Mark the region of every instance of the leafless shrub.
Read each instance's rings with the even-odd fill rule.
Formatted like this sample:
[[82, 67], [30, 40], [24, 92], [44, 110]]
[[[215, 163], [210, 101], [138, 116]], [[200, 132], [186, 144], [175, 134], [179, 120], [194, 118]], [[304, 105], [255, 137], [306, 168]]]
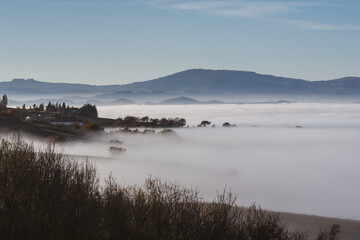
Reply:
[[339, 239], [339, 235], [341, 232], [341, 226], [338, 224], [332, 224], [329, 230], [324, 230], [322, 229], [318, 235], [317, 240], [335, 240]]

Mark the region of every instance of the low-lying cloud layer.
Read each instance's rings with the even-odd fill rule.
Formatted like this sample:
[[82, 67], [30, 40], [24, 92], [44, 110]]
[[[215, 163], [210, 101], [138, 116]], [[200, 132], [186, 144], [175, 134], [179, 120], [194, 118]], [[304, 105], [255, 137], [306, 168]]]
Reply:
[[[157, 141], [148, 137], [138, 138], [117, 136], [123, 139], [128, 150], [127, 155], [116, 160], [98, 162], [99, 169], [104, 174], [111, 171], [120, 182], [133, 183], [140, 183], [149, 175], [158, 176], [165, 179], [174, 180], [197, 189], [207, 198], [214, 196], [215, 190], [220, 190], [227, 186], [238, 195], [238, 203], [246, 205], [255, 202], [269, 209], [337, 217], [360, 219], [360, 215], [355, 210], [360, 200], [360, 191], [356, 184], [360, 179], [359, 145], [360, 141], [360, 104], [307, 104], [275, 104], [176, 106], [132, 106], [104, 107], [99, 109], [100, 115], [108, 117], [124, 117], [128, 115], [158, 117], [183, 117], [187, 119], [190, 126], [199, 124], [201, 120], [211, 121], [218, 128], [188, 128], [176, 130], [181, 139], [180, 141]], [[226, 121], [237, 125], [236, 129], [219, 127]]]
[[339, 127], [343, 128], [354, 127], [360, 127], [360, 104], [330, 104], [308, 103], [294, 103], [290, 104], [247, 104], [239, 105], [233, 104], [211, 105], [174, 105], [170, 106], [164, 105], [129, 105], [105, 107], [98, 107], [99, 116], [113, 118], [124, 117], [128, 115], [137, 116], [148, 116], [151, 118], [174, 117], [185, 117], [189, 126], [197, 125], [203, 120], [207, 120], [218, 126], [225, 122], [229, 122], [241, 126], [263, 126], [292, 127], [297, 125], [301, 125], [305, 127]]
[[[268, 209], [312, 214], [337, 217], [360, 219], [360, 215], [355, 210], [360, 200], [360, 192], [357, 184], [360, 179], [360, 164], [358, 160], [360, 136], [360, 129], [306, 129], [284, 128], [255, 128], [209, 129], [184, 129], [176, 131], [182, 140], [151, 139], [152, 137], [137, 136], [129, 137], [119, 135], [117, 138], [124, 140], [127, 151], [126, 155], [110, 160], [97, 160], [97, 165], [103, 178], [111, 172], [120, 183], [141, 184], [145, 178], [150, 175], [172, 181], [177, 181], [188, 186], [196, 188], [209, 200], [214, 196], [216, 191], [228, 186], [237, 194], [239, 203], [246, 205], [255, 202]], [[89, 148], [94, 150], [94, 155], [99, 152], [106, 153], [107, 147], [100, 148], [95, 144]]]
[[[359, 144], [360, 140], [360, 105], [352, 104], [286, 104], [282, 105], [264, 104], [251, 105], [213, 105], [179, 106], [124, 106], [99, 108], [100, 117], [123, 117], [127, 115], [157, 117], [183, 117], [187, 119], [190, 126], [199, 124], [202, 119], [213, 122], [217, 127], [175, 129], [178, 137], [167, 137], [159, 135], [129, 135], [117, 133], [99, 138], [89, 143], [65, 143], [62, 147], [64, 153], [88, 156], [90, 160], [95, 162], [102, 180], [112, 173], [119, 183], [132, 184], [141, 184], [150, 175], [198, 189], [205, 199], [212, 199], [218, 190], [222, 190], [227, 185], [238, 197], [238, 203], [245, 206], [255, 202], [267, 209], [345, 218], [360, 219], [360, 214], [356, 210], [360, 201], [360, 191], [358, 185], [360, 178]], [[124, 141], [123, 147], [127, 149], [126, 154], [111, 155], [109, 148], [111, 138]], [[225, 128], [220, 125], [226, 121], [238, 126]]]

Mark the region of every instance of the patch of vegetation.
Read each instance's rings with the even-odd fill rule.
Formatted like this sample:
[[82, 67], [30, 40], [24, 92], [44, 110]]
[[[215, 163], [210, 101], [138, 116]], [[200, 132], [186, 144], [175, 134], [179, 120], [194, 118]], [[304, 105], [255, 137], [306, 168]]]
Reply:
[[225, 124], [224, 122], [222, 126], [225, 127], [236, 127], [236, 124], [230, 124], [229, 122], [225, 122]]
[[81, 128], [81, 129], [91, 131], [104, 131], [104, 127], [103, 129], [99, 124], [95, 123], [90, 123], [83, 125]]
[[42, 152], [35, 152], [33, 145], [26, 143], [17, 137], [10, 141], [6, 140], [1, 140], [0, 151], [0, 235], [3, 239], [95, 239], [101, 229], [101, 209], [99, 205], [101, 197], [95, 168], [88, 162], [81, 164], [65, 159], [63, 155], [55, 153], [51, 144]]
[[170, 129], [164, 129], [158, 133], [161, 133], [159, 134], [165, 135], [176, 136], [176, 132]]
[[110, 140], [109, 142], [110, 144], [119, 145], [123, 145], [124, 142], [117, 139], [113, 140]]
[[319, 234], [318, 235], [316, 240], [338, 240], [339, 238], [339, 234], [342, 230], [341, 231], [341, 226], [338, 224], [332, 224], [329, 230], [321, 230]]
[[80, 109], [80, 115], [85, 117], [96, 118], [98, 117], [98, 113], [97, 110], [96, 105], [92, 105], [88, 103], [89, 104], [84, 104]]
[[16, 119], [17, 120], [21, 119], [21, 114], [19, 110], [15, 109], [5, 109], [0, 112], [0, 116], [12, 119]]
[[126, 151], [126, 149], [122, 147], [120, 147], [110, 146], [109, 150], [111, 154], [116, 155], [123, 153], [127, 152]]
[[47, 138], [48, 142], [53, 143], [65, 142], [65, 138], [62, 136], [56, 135], [52, 135]]
[[161, 135], [171, 135], [175, 136], [176, 135], [175, 131], [174, 131], [170, 129], [164, 129], [158, 132], [158, 133], [153, 129], [149, 129], [139, 130], [138, 128], [134, 128], [134, 129], [126, 127], [126, 128], [116, 130], [111, 132], [110, 134], [117, 133], [133, 134], [150, 135], [160, 134]]
[[206, 126], [211, 124], [211, 122], [206, 120], [204, 120], [198, 125], [196, 126], [201, 127], [206, 127]]
[[182, 127], [186, 124], [186, 120], [183, 118], [163, 118], [159, 119], [155, 118], [150, 118], [147, 116], [140, 118], [141, 117], [127, 116], [124, 119], [120, 118], [116, 119], [114, 123], [115, 126], [126, 127], [147, 127], [154, 128], [169, 127], [173, 128], [178, 127]]

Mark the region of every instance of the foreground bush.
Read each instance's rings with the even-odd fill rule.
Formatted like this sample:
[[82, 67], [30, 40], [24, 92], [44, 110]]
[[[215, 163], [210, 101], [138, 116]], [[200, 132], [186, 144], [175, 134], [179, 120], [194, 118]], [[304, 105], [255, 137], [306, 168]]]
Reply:
[[[280, 223], [278, 215], [268, 213], [255, 206], [245, 210], [235, 206], [235, 199], [230, 192], [225, 191], [217, 196], [216, 200], [211, 203], [204, 202], [197, 192], [174, 184], [163, 183], [157, 179], [148, 179], [142, 187], [120, 187], [110, 176], [103, 188], [100, 187], [95, 167], [87, 162], [80, 164], [65, 158], [64, 155], [55, 153], [52, 145], [38, 154], [34, 149], [33, 145], [25, 143], [18, 136], [10, 141], [2, 140], [0, 148], [0, 236], [4, 239], [136, 239], [142, 240], [151, 239], [215, 239], [273, 240], [307, 239], [304, 234], [289, 232], [285, 226]], [[323, 231], [319, 239], [328, 239], [327, 234], [333, 238], [338, 232], [335, 228], [328, 233]]]
[[44, 152], [36, 153], [33, 146], [24, 142], [20, 138], [16, 138], [11, 141], [2, 140], [0, 148], [0, 235], [6, 239], [88, 239], [95, 238], [100, 230], [101, 209], [99, 205], [101, 198], [99, 191], [98, 181], [94, 167], [88, 163], [80, 164], [66, 160], [63, 156], [54, 152], [54, 148], [49, 146]]

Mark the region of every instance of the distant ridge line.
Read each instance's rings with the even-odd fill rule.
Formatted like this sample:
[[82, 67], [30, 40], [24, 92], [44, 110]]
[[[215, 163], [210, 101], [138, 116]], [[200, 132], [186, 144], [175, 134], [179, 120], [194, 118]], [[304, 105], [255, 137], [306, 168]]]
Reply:
[[60, 83], [44, 82], [31, 79], [23, 79], [19, 78], [6, 82], [0, 82], [0, 93], [27, 94], [108, 94], [117, 92], [140, 93], [177, 93], [182, 95], [189, 94], [286, 94], [307, 95], [311, 94], [340, 95], [360, 95], [360, 77], [345, 77], [337, 79], [317, 81], [310, 81], [294, 78], [289, 78], [263, 74], [259, 74], [251, 71], [227, 70], [191, 69], [176, 73], [155, 79], [127, 84], [99, 85], [95, 85], [75, 83]]

